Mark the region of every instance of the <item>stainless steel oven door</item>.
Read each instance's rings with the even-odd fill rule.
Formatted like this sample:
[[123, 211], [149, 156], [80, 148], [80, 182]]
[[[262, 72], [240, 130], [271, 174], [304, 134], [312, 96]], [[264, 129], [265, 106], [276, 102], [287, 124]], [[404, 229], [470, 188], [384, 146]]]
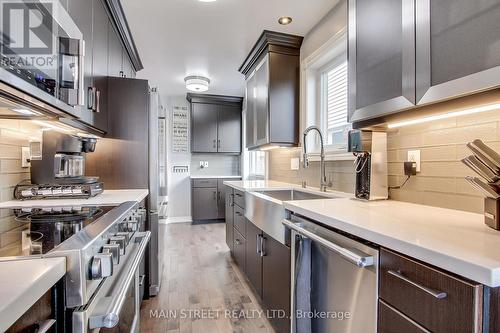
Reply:
[[120, 259], [120, 264], [115, 267], [116, 273], [105, 280], [87, 305], [77, 308], [73, 313], [73, 333], [104, 332], [139, 332], [140, 316], [140, 306], [141, 300], [139, 292], [139, 283], [141, 279], [139, 275], [139, 268], [149, 241], [151, 233], [148, 231], [144, 232], [136, 232], [126, 249], [127, 251], [126, 255]]

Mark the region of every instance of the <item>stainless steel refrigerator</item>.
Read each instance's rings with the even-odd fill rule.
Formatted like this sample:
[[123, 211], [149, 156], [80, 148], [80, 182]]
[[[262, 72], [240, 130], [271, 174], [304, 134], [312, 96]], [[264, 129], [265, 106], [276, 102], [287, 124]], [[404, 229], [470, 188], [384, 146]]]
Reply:
[[160, 287], [161, 262], [159, 258], [158, 222], [159, 196], [159, 155], [167, 156], [159, 151], [159, 111], [161, 107], [157, 90], [150, 88], [148, 81], [139, 79], [108, 77], [106, 81], [106, 90], [105, 99], [101, 101], [107, 111], [107, 125], [108, 131], [105, 137], [98, 141], [96, 151], [87, 157], [86, 169], [88, 175], [98, 175], [103, 182], [105, 189], [132, 189], [149, 188], [149, 195], [146, 201], [146, 206], [149, 212], [146, 227], [152, 233], [149, 248], [149, 254], [146, 258], [145, 266], [144, 293], [145, 297], [153, 296], [158, 294]]

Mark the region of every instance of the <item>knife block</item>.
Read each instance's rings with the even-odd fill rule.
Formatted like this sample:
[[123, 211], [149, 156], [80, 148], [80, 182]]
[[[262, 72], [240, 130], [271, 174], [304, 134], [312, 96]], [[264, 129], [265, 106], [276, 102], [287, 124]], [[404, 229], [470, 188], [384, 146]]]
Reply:
[[485, 197], [484, 204], [484, 212], [485, 224], [494, 229], [499, 230], [500, 230], [500, 199], [486, 198]]

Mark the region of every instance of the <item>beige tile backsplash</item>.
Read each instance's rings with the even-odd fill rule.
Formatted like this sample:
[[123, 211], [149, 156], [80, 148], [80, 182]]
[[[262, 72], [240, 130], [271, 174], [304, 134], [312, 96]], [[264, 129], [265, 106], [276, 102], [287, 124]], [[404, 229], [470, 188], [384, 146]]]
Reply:
[[[301, 164], [298, 171], [290, 170], [290, 162], [291, 158], [299, 157], [301, 153], [301, 148], [295, 148], [291, 149], [278, 149], [270, 151], [269, 158], [269, 179], [281, 181], [296, 184], [300, 184], [304, 179], [308, 186], [319, 187], [319, 162], [311, 162], [309, 167], [305, 170]], [[332, 182], [332, 189], [352, 193], [354, 189], [355, 180], [354, 176], [353, 161], [328, 161], [326, 164], [326, 171], [327, 179]]]
[[[500, 152], [500, 110], [489, 112], [441, 120], [428, 123], [403, 127], [395, 131], [388, 133], [388, 166], [389, 186], [398, 186], [404, 181], [403, 166], [408, 150], [420, 149], [421, 153], [421, 172], [411, 178], [404, 188], [397, 190], [391, 190], [391, 198], [396, 200], [481, 213], [483, 209], [483, 197], [465, 181], [464, 177], [474, 173], [459, 161], [470, 154], [464, 144], [477, 138], [482, 140], [495, 150]], [[300, 149], [293, 149], [287, 150], [279, 149], [270, 152], [270, 179], [284, 181], [299, 184], [303, 180], [307, 180], [309, 185], [318, 186], [319, 170], [319, 163], [314, 161], [309, 169], [296, 171], [290, 171], [290, 158], [300, 156]], [[353, 161], [341, 161], [337, 162], [327, 162], [327, 176], [333, 180], [333, 189], [352, 192], [354, 187]]]

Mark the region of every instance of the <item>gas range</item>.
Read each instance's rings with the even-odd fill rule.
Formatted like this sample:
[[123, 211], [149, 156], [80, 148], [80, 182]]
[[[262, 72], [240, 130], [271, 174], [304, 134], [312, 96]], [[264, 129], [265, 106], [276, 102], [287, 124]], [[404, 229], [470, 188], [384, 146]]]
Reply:
[[123, 302], [129, 299], [125, 296], [132, 286], [137, 289], [133, 298], [134, 310], [140, 305], [139, 281], [144, 279], [144, 255], [151, 233], [145, 230], [147, 211], [139, 206], [138, 202], [126, 202], [118, 206], [85, 206], [37, 207], [34, 200], [34, 207], [15, 209], [0, 209], [0, 260], [9, 260], [39, 257], [43, 258], [54, 257], [66, 257], [66, 272], [64, 280], [65, 309], [72, 313], [71, 328], [67, 331], [76, 332], [86, 332], [101, 327], [113, 328], [132, 313], [121, 313], [132, 306]]

